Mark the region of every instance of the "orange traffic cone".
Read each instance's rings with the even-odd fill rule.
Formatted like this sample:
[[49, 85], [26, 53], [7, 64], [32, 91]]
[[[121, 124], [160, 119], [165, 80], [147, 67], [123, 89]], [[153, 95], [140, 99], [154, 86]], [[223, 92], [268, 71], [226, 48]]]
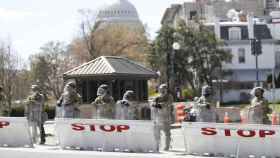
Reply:
[[224, 123], [230, 123], [231, 121], [228, 115], [228, 112], [225, 112], [224, 119]]
[[185, 118], [185, 112], [184, 111], [185, 105], [181, 103], [182, 104], [178, 104], [176, 107], [176, 122], [178, 123], [182, 122]]
[[273, 112], [271, 116], [271, 124], [273, 125], [277, 125], [279, 120], [278, 119], [276, 112]]
[[247, 123], [247, 121], [246, 116], [244, 111], [241, 111], [240, 113], [240, 117], [241, 123]]

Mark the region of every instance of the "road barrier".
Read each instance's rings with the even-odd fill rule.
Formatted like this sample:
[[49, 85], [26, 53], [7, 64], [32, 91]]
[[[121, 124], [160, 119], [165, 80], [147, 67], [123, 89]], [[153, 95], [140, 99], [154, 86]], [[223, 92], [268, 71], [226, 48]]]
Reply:
[[217, 155], [224, 155], [226, 156], [235, 155], [242, 158], [247, 157], [251, 155], [255, 155], [257, 157], [265, 156], [276, 157], [280, 157], [280, 152], [279, 148], [280, 144], [280, 126], [269, 125], [247, 124], [234, 124], [212, 123], [188, 122], [184, 122], [182, 125], [182, 131], [183, 129], [186, 150], [188, 154], [197, 154], [202, 155], [206, 153]]
[[29, 129], [27, 119], [24, 117], [0, 117], [0, 146], [3, 147], [33, 147], [33, 145]]
[[158, 144], [156, 143], [154, 129], [155, 127], [152, 121], [126, 120], [113, 120], [81, 119], [67, 119], [59, 118], [55, 120], [56, 125], [56, 129], [60, 145], [64, 149], [76, 149], [87, 150], [110, 151], [133, 152], [158, 152]]

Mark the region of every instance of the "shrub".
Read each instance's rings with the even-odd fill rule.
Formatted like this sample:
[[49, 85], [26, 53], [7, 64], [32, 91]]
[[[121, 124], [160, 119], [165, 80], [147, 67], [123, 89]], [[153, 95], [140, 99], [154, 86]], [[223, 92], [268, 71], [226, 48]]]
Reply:
[[192, 99], [194, 95], [194, 91], [190, 89], [187, 88], [182, 90], [182, 95], [185, 101], [187, 99], [192, 100]]
[[20, 106], [12, 108], [11, 113], [10, 112], [11, 117], [23, 117], [24, 115], [24, 107], [23, 106]]
[[152, 87], [149, 87], [148, 92], [149, 93], [149, 97], [153, 97], [159, 94], [157, 92], [156, 89], [157, 88]]
[[[13, 107], [11, 111], [11, 117], [23, 117], [24, 115], [24, 106], [19, 106], [17, 107]], [[55, 115], [55, 107], [46, 105], [44, 111], [47, 112], [48, 116], [48, 119], [54, 119]]]

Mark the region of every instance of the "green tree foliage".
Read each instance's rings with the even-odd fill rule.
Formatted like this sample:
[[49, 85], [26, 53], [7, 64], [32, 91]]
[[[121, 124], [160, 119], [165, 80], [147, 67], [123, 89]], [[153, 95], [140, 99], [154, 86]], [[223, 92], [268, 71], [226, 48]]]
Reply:
[[[188, 26], [185, 22], [179, 20], [178, 24], [178, 28], [174, 29], [168, 26], [163, 26], [160, 30], [158, 35], [153, 43], [151, 52], [149, 57], [149, 61], [151, 65], [154, 69], [159, 69], [162, 73], [163, 68], [166, 68], [166, 56], [167, 52], [172, 53], [172, 44], [176, 41], [181, 45], [180, 50], [175, 51], [174, 66], [175, 72], [178, 85], [186, 84], [195, 89], [194, 78], [201, 85], [205, 83], [211, 85], [212, 85], [212, 80], [217, 78], [216, 76], [220, 74], [222, 63], [231, 60], [231, 54], [223, 49], [223, 43], [215, 38], [214, 33], [208, 30], [206, 26], [199, 24], [195, 27]], [[194, 74], [197, 74], [196, 79]]]
[[31, 56], [31, 74], [33, 82], [39, 85], [44, 93], [47, 94], [51, 94], [56, 98], [58, 99], [63, 89], [63, 73], [64, 73], [68, 70], [73, 67], [73, 61], [71, 57], [68, 53], [64, 44], [60, 42], [54, 42], [52, 41], [47, 43], [40, 48], [41, 51], [37, 54]]
[[172, 45], [174, 41], [173, 35], [175, 31], [175, 29], [167, 25], [163, 25], [158, 33], [158, 34], [156, 38], [151, 44], [150, 50], [150, 54], [148, 54], [148, 61], [151, 67], [156, 71], [160, 71], [161, 73], [161, 78], [159, 78], [163, 81], [166, 80], [166, 74], [168, 66], [167, 65], [167, 52], [171, 52], [172, 50]]

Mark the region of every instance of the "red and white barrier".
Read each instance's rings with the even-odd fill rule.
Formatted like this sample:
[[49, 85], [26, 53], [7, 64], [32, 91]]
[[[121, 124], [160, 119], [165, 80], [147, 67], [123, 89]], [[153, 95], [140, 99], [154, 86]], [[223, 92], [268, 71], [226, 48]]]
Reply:
[[264, 156], [268, 156], [273, 157], [280, 156], [280, 150], [278, 149], [280, 145], [280, 126], [265, 125], [243, 124], [202, 123], [198, 122], [183, 122], [182, 127], [184, 133], [185, 145], [187, 153], [190, 154], [196, 153], [198, 154], [211, 153], [215, 155], [223, 154], [228, 156], [231, 155], [237, 155], [240, 157], [247, 157], [250, 155], [254, 155], [258, 157]]
[[61, 147], [65, 149], [70, 148], [74, 148], [88, 150], [114, 151], [135, 152], [158, 152], [158, 144], [156, 143], [154, 131], [154, 124], [152, 121], [124, 120], [106, 120], [84, 119], [66, 119], [60, 118], [55, 120], [56, 126], [56, 130]]
[[27, 119], [24, 117], [0, 117], [0, 146], [3, 147], [33, 147], [33, 145], [29, 129]]

